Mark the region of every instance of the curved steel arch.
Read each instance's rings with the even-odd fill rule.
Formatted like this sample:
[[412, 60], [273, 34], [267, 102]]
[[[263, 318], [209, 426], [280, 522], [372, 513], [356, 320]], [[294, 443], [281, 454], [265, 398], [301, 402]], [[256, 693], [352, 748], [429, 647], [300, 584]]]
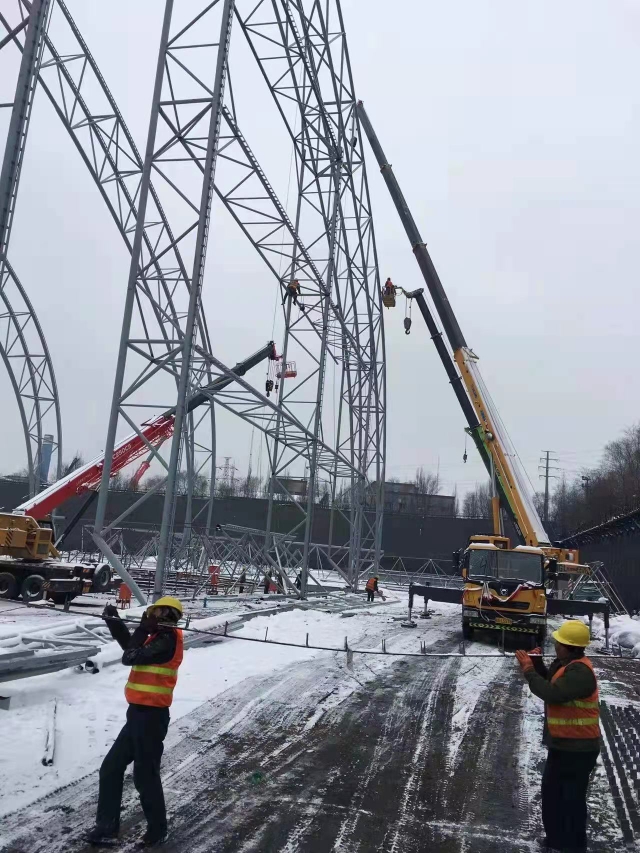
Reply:
[[[0, 355], [5, 365], [14, 391], [25, 436], [29, 490], [30, 494], [35, 494], [42, 486], [39, 477], [45, 425], [53, 419], [55, 423], [56, 473], [60, 476], [62, 461], [62, 425], [58, 391], [51, 358], [43, 332], [34, 309], [27, 295], [7, 258], [0, 260], [0, 297], [6, 310], [0, 313]], [[13, 291], [10, 299], [9, 289]]]
[[40, 489], [49, 470], [43, 470], [45, 423], [55, 422], [54, 435], [49, 443], [57, 447], [57, 473], [60, 473], [62, 436], [59, 398], [51, 359], [41, 326], [31, 303], [7, 257], [14, 212], [36, 85], [38, 69], [41, 59], [49, 9], [49, 0], [35, 0], [31, 17], [21, 21], [10, 35], [0, 43], [0, 50], [19, 32], [25, 31], [25, 49], [17, 76], [4, 155], [0, 172], [0, 299], [4, 307], [0, 314], [0, 355], [6, 367], [16, 398], [26, 444], [28, 482], [30, 495]]

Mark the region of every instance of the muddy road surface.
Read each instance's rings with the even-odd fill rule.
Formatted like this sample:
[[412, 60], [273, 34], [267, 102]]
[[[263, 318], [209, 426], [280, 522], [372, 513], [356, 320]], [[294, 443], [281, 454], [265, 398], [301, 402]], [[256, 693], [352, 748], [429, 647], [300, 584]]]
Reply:
[[[474, 661], [468, 658], [381, 658], [324, 654], [274, 674], [246, 680], [174, 724], [163, 759], [163, 775], [172, 833], [162, 850], [168, 853], [362, 853], [377, 851], [388, 853], [508, 853], [539, 850], [539, 782], [544, 753], [539, 743], [542, 725], [540, 709], [530, 700], [511, 658]], [[0, 821], [0, 849], [5, 853], [83, 853], [91, 849], [81, 839], [92, 824], [97, 792], [96, 772]], [[600, 772], [593, 787], [592, 851], [624, 850], [605, 776]], [[144, 824], [130, 776], [126, 782], [121, 850], [133, 851]], [[430, 651], [458, 651], [454, 630], [431, 633]]]

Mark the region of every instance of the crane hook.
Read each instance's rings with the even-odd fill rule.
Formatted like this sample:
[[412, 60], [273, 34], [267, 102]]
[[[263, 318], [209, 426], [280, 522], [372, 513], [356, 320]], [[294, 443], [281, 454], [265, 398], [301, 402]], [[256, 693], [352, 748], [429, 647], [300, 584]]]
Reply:
[[404, 319], [404, 324], [405, 334], [409, 336], [410, 332], [412, 322], [411, 317], [406, 316]]

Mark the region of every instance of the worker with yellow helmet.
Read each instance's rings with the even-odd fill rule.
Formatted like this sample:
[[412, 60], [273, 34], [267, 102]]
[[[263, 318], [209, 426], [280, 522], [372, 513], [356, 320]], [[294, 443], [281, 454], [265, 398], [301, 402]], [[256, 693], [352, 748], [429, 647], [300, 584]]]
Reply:
[[554, 634], [556, 658], [547, 670], [538, 648], [529, 655], [525, 650], [516, 652], [517, 660], [533, 694], [545, 701], [544, 743], [549, 749], [542, 780], [542, 817], [545, 830], [547, 849], [551, 851], [585, 851], [587, 846], [586, 826], [587, 822], [587, 788], [600, 750], [599, 701], [597, 680], [592, 663], [585, 655], [585, 649], [590, 641], [590, 631], [582, 621], [568, 620]]
[[141, 840], [143, 846], [149, 848], [160, 846], [167, 837], [166, 811], [160, 773], [163, 744], [169, 724], [169, 711], [180, 665], [183, 658], [183, 635], [177, 625], [183, 613], [182, 604], [176, 597], [164, 596], [147, 608], [132, 635], [114, 605], [107, 605], [103, 614], [112, 636], [123, 649], [122, 663], [131, 667], [124, 694], [129, 704], [126, 723], [103, 762], [101, 768], [96, 824], [87, 837], [93, 846], [113, 847], [118, 838], [124, 773], [128, 765], [133, 762], [133, 778], [147, 822], [147, 829]]

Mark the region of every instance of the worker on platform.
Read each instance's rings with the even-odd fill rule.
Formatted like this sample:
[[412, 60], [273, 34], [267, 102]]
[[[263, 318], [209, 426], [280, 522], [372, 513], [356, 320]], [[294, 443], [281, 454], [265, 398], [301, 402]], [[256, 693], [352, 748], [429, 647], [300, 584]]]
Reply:
[[395, 296], [396, 290], [395, 286], [389, 276], [384, 285], [384, 295], [389, 297]]
[[149, 848], [161, 845], [167, 837], [167, 819], [160, 770], [163, 745], [169, 723], [169, 711], [179, 668], [183, 658], [183, 635], [177, 624], [182, 615], [182, 605], [176, 597], [164, 596], [145, 611], [132, 636], [113, 605], [107, 605], [102, 615], [107, 622], [111, 634], [123, 649], [122, 663], [132, 667], [125, 688], [125, 696], [129, 704], [125, 724], [101, 765], [96, 825], [87, 838], [95, 846], [113, 846], [118, 837], [124, 774], [128, 765], [133, 762], [133, 778], [147, 823], [147, 829], [141, 839], [142, 846]]
[[296, 306], [298, 305], [298, 298], [301, 292], [300, 282], [296, 279], [292, 279], [287, 286], [285, 297], [282, 304], [284, 305], [287, 297], [288, 295]]
[[367, 598], [368, 602], [373, 602], [376, 594], [380, 594], [380, 589], [379, 591], [378, 584], [379, 576], [375, 575], [368, 580], [365, 588], [367, 592]]
[[531, 692], [545, 701], [544, 741], [549, 751], [542, 778], [542, 815], [547, 849], [557, 851], [587, 851], [587, 792], [590, 776], [597, 762], [600, 738], [598, 686], [592, 663], [585, 655], [585, 648], [590, 641], [589, 629], [582, 621], [568, 620], [552, 634], [555, 641], [556, 658], [547, 670], [542, 660], [540, 649], [535, 649], [530, 655], [524, 651], [517, 651], [516, 656]]

